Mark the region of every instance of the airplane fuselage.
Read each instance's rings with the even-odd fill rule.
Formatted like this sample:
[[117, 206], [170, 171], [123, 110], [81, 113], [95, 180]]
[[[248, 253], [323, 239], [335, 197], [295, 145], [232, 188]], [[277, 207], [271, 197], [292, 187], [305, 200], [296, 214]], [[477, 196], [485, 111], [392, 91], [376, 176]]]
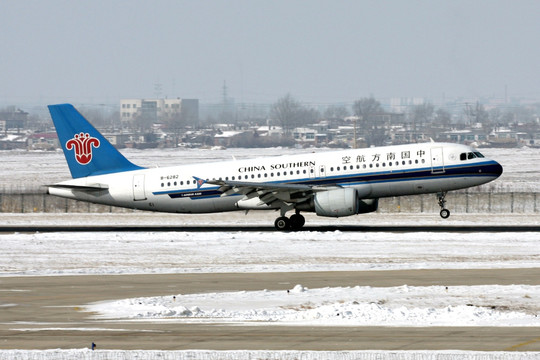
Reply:
[[[496, 161], [488, 159], [468, 146], [458, 144], [430, 142], [426, 143], [347, 150], [218, 162], [136, 170], [77, 178], [49, 187], [49, 193], [53, 195], [102, 204], [154, 211], [181, 213], [200, 213], [234, 211], [240, 209], [265, 209], [280, 208], [271, 204], [262, 204], [258, 198], [234, 193], [224, 195], [220, 186], [205, 181], [212, 181], [290, 185], [308, 185], [314, 187], [343, 188], [354, 188], [358, 197], [365, 200], [396, 196], [431, 193], [440, 193], [480, 185], [496, 179], [502, 173], [502, 168]], [[299, 207], [303, 211], [315, 211], [307, 203]], [[95, 187], [92, 191], [80, 189], [84, 186]]]

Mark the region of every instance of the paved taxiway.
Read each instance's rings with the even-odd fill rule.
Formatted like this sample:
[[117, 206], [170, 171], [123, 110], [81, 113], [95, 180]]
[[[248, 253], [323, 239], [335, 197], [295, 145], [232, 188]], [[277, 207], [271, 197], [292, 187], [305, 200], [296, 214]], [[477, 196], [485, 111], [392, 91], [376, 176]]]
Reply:
[[[74, 225], [67, 226], [61, 225], [31, 225], [19, 224], [17, 225], [0, 225], [0, 233], [25, 232], [25, 233], [40, 232], [109, 232], [113, 231], [132, 232], [150, 231], [155, 232], [163, 231], [170, 232], [221, 232], [225, 231], [240, 232], [277, 232], [274, 226], [262, 226], [258, 225], [246, 226], [216, 225], [189, 225], [185, 226], [165, 225]], [[521, 225], [514, 224], [510, 225], [467, 225], [460, 224], [456, 225], [376, 225], [372, 226], [358, 225], [320, 226], [305, 226], [302, 231], [330, 232], [334, 231], [349, 232], [469, 232], [540, 232], [540, 225], [525, 224]]]
[[300, 283], [311, 288], [331, 286], [397, 286], [462, 285], [519, 284], [540, 285], [540, 268], [524, 269], [426, 270], [330, 272], [178, 274], [27, 277], [0, 277], [0, 349], [87, 348], [93, 341], [102, 349], [207, 349], [224, 350], [228, 349], [347, 350], [375, 349], [384, 350], [430, 350], [435, 349], [540, 351], [540, 327], [349, 327], [254, 325], [235, 324], [231, 325], [190, 324], [166, 321], [95, 320], [90, 313], [84, 312], [83, 306], [90, 302], [135, 297], [223, 291], [258, 290], [264, 289], [285, 291]]

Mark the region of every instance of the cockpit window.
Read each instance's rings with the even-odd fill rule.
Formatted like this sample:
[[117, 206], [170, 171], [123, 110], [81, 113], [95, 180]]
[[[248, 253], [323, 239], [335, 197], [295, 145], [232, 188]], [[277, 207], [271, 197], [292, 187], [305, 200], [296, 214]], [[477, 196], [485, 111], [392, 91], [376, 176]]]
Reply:
[[484, 156], [479, 152], [470, 152], [466, 153], [461, 153], [460, 156], [460, 160], [463, 161], [469, 159], [480, 158], [484, 158]]

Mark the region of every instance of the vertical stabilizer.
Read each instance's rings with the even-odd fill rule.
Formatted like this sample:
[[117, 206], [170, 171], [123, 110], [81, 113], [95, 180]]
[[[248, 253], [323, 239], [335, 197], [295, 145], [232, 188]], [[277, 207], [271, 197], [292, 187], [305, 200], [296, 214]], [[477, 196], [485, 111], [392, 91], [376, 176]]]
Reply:
[[77, 178], [95, 175], [143, 169], [128, 160], [107, 140], [70, 104], [60, 104], [58, 105], [49, 105], [48, 107], [57, 132], [60, 143], [73, 178]]

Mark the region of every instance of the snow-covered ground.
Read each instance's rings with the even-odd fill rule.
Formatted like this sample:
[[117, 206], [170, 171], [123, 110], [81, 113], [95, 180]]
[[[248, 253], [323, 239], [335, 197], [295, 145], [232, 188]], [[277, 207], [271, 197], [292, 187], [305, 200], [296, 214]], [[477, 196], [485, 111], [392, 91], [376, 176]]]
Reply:
[[[536, 268], [540, 266], [540, 245], [538, 232], [477, 232], [471, 233], [421, 232], [403, 233], [383, 232], [311, 231], [288, 233], [260, 231], [229, 231], [225, 227], [219, 231], [199, 232], [146, 231], [142, 232], [84, 232], [8, 233], [0, 234], [0, 272], [1, 276], [28, 275], [53, 275], [244, 272], [279, 272], [365, 270], [508, 268]], [[91, 305], [89, 309], [108, 317], [150, 320], [213, 322], [250, 322], [280, 324], [358, 325], [411, 326], [539, 326], [540, 287], [519, 285], [505, 286], [416, 287], [374, 288], [367, 287], [306, 289], [300, 285], [285, 292], [264, 291], [205, 294], [166, 294], [159, 298], [129, 299]], [[159, 218], [164, 224], [173, 219], [138, 213], [117, 215], [84, 214], [83, 223], [143, 225]], [[43, 215], [49, 225], [56, 223], [65, 225], [68, 215], [31, 214], [5, 217], [2, 222], [18, 222], [27, 219], [34, 224]], [[442, 220], [426, 215], [401, 214], [397, 219], [404, 224], [426, 224]], [[372, 225], [397, 222], [392, 215], [372, 214], [357, 218]], [[492, 217], [467, 215], [453, 220], [455, 224], [489, 223]], [[530, 216], [506, 217], [506, 224], [528, 224], [532, 222]], [[210, 224], [211, 218], [191, 217], [191, 224]], [[249, 222], [242, 213], [231, 213], [228, 218]]]
[[[126, 214], [3, 214], [0, 224], [40, 224], [68, 226], [72, 224], [153, 225], [189, 224], [203, 226], [212, 224], [214, 231], [202, 232], [178, 231], [109, 232], [0, 233], [0, 276], [29, 275], [113, 274], [151, 273], [309, 271], [427, 269], [507, 268], [540, 267], [540, 235], [536, 232], [476, 232], [472, 233], [420, 232], [404, 233], [335, 231], [329, 232], [309, 231], [288, 233], [256, 230], [258, 224], [270, 225], [274, 212], [256, 212], [246, 216], [241, 211], [217, 216], [168, 215], [140, 213]], [[394, 214], [367, 214], [336, 221], [317, 217], [309, 218], [309, 224], [366, 224], [373, 226], [378, 224], [472, 224], [529, 224], [539, 222], [535, 216], [504, 216], [456, 215], [450, 223], [444, 222], [438, 215]], [[254, 231], [229, 231], [225, 225], [231, 223], [237, 225], [251, 225]]]
[[[358, 270], [421, 269], [456, 268], [520, 268], [540, 266], [540, 236], [537, 232], [471, 233], [418, 232], [413, 233], [363, 232], [316, 232], [280, 233], [254, 230], [246, 232], [228, 231], [225, 226], [222, 231], [196, 232], [147, 231], [143, 232], [90, 232], [0, 233], [0, 272], [2, 276], [33, 275], [226, 272]], [[120, 318], [126, 321], [165, 321], [273, 325], [292, 325], [361, 326], [366, 325], [403, 326], [540, 326], [540, 286], [514, 285], [454, 286], [406, 286], [376, 288], [363, 286], [310, 289], [292, 283], [289, 291], [242, 291], [223, 293], [186, 294], [170, 293], [161, 297], [124, 299], [87, 305], [87, 310], [97, 312], [100, 318]], [[27, 359], [79, 358], [134, 359], [140, 358], [171, 359], [187, 358], [214, 359], [380, 359], [532, 359], [540, 357], [540, 353], [490, 353], [451, 351], [421, 352], [355, 351], [351, 352], [185, 351], [99, 351], [75, 350], [22, 351], [14, 350], [0, 350], [0, 359], [22, 358]], [[7, 214], [0, 223], [19, 224], [29, 223], [54, 225], [79, 224], [145, 225], [156, 224], [172, 225], [188, 221], [192, 225], [217, 224], [210, 216], [184, 216], [135, 213], [131, 214]], [[430, 215], [404, 214], [389, 216], [382, 214], [368, 214], [353, 219], [370, 225], [407, 224], [432, 224], [442, 220]], [[454, 217], [453, 224], [537, 224], [538, 220], [530, 216], [505, 216], [495, 217], [467, 214]], [[236, 224], [267, 223], [269, 213], [261, 212], [246, 216], [242, 213], [230, 213], [222, 222]], [[24, 324], [13, 327], [13, 331], [27, 331]]]

